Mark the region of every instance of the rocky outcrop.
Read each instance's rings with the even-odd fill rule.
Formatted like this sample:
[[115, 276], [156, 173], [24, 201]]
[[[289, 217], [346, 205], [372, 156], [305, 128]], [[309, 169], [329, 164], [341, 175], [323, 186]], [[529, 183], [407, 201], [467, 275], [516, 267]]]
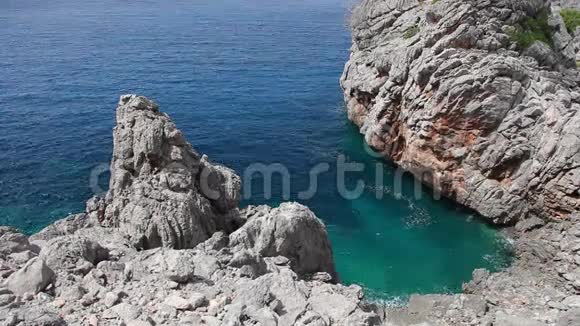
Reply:
[[217, 230], [228, 230], [230, 217], [234, 214], [239, 202], [240, 178], [229, 169], [212, 165], [195, 151], [167, 115], [160, 112], [156, 104], [143, 97], [129, 95], [121, 98], [117, 112], [117, 124], [114, 130], [114, 147], [111, 171], [110, 189], [107, 195], [105, 211], [100, 224], [119, 227], [137, 247], [145, 249], [163, 246], [179, 249], [192, 247], [206, 240]]
[[266, 257], [283, 256], [289, 258], [292, 269], [301, 274], [312, 274], [318, 272], [327, 272], [334, 278], [336, 274], [332, 257], [332, 251], [324, 224], [306, 207], [295, 203], [285, 203], [276, 208], [271, 208], [267, 206], [253, 207], [247, 209], [252, 215], [243, 227], [230, 235], [230, 245], [238, 250], [248, 249], [261, 256]]
[[308, 208], [296, 203], [285, 203], [276, 208], [265, 206], [238, 209], [240, 179], [232, 170], [208, 162], [207, 157], [197, 154], [169, 118], [151, 100], [133, 95], [122, 97], [118, 107], [110, 191], [105, 198], [92, 198], [87, 204], [87, 211], [61, 220], [28, 238], [11, 228], [0, 228], [0, 323], [7, 325], [275, 325], [377, 325], [382, 322], [382, 311], [364, 301], [361, 287], [336, 285], [336, 272], [325, 226]]
[[[351, 57], [345, 67], [341, 82], [348, 108], [349, 119], [359, 126], [369, 145], [434, 188], [461, 204], [474, 209], [494, 223], [512, 224], [528, 218], [565, 219], [580, 208], [580, 81], [575, 65], [573, 45], [558, 13], [551, 13], [549, 2], [544, 0], [507, 1], [450, 0], [426, 1], [365, 0], [354, 11], [352, 17], [353, 44]], [[514, 33], [527, 18], [547, 23], [551, 45], [537, 41], [527, 48], [520, 46]]]
[[[349, 117], [360, 129], [367, 143], [383, 155], [431, 186], [459, 203], [474, 209], [494, 223], [516, 225], [506, 231], [514, 240], [515, 260], [513, 266], [493, 275], [484, 270], [475, 270], [472, 281], [464, 284], [462, 295], [413, 295], [407, 305], [385, 308], [385, 325], [577, 325], [580, 321], [580, 281], [576, 275], [580, 265], [580, 232], [576, 232], [580, 221], [580, 114], [580, 78], [575, 66], [574, 38], [569, 35], [558, 12], [560, 7], [569, 6], [568, 1], [559, 1], [552, 11], [549, 0], [506, 1], [452, 0], [427, 1], [365, 0], [354, 11], [352, 16], [353, 52], [341, 78]], [[544, 30], [529, 31], [530, 25], [543, 26]], [[526, 37], [529, 44], [522, 42], [522, 30]]]

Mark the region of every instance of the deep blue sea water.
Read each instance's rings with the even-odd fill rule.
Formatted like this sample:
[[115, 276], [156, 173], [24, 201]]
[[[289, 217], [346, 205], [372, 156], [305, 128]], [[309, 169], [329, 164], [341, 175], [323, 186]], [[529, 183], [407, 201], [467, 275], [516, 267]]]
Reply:
[[[509, 261], [505, 244], [496, 231], [479, 222], [469, 213], [444, 200], [434, 200], [428, 190], [415, 199], [413, 179], [406, 175], [401, 192], [396, 191], [394, 167], [386, 165], [381, 169], [385, 181], [375, 182], [375, 165], [383, 161], [367, 154], [358, 131], [347, 120], [338, 80], [349, 54], [350, 36], [347, 27], [348, 3], [344, 0], [289, 1], [276, 0], [74, 1], [0, 0], [0, 223], [16, 226], [31, 233], [59, 218], [83, 210], [84, 203], [97, 189], [90, 183], [91, 173], [99, 176], [99, 185], [106, 190], [107, 173], [95, 173], [108, 164], [111, 155], [114, 109], [120, 94], [138, 93], [156, 100], [165, 112], [169, 113], [197, 150], [208, 154], [210, 159], [232, 167], [240, 173], [252, 163], [281, 163], [291, 172], [291, 200], [297, 200], [297, 193], [307, 188], [310, 168], [320, 163], [330, 163], [330, 172], [321, 175], [315, 197], [301, 202], [309, 206], [328, 226], [338, 269], [343, 282], [362, 284], [374, 296], [387, 299], [406, 296], [413, 293], [458, 291], [476, 267], [501, 268]], [[365, 171], [348, 175], [348, 183], [352, 188], [358, 179], [366, 181], [365, 193], [357, 199], [347, 200], [339, 194], [336, 184], [336, 160], [340, 155], [365, 164]], [[243, 204], [277, 204], [283, 200], [280, 178], [274, 178], [273, 198], [265, 199], [263, 190], [254, 188], [253, 195]], [[378, 200], [374, 194], [377, 186], [384, 192], [383, 198]]]

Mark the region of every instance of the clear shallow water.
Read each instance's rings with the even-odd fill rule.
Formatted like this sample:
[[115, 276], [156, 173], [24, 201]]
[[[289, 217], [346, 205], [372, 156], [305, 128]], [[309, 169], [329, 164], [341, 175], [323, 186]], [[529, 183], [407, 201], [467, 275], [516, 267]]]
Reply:
[[[14, 225], [28, 232], [33, 232], [70, 213], [82, 211], [85, 202], [93, 193], [89, 182], [91, 171], [108, 163], [111, 153], [113, 114], [118, 95], [126, 93], [138, 93], [153, 98], [168, 112], [198, 150], [242, 173], [244, 168], [255, 162], [284, 164], [291, 171], [291, 199], [297, 199], [297, 193], [307, 188], [309, 169], [321, 162], [330, 163], [331, 171], [320, 176], [316, 197], [300, 201], [311, 207], [327, 224], [342, 282], [363, 284], [376, 297], [391, 299], [417, 292], [456, 292], [476, 267], [497, 269], [509, 261], [504, 244], [497, 233], [447, 201], [436, 201], [425, 191], [419, 200], [413, 197], [413, 180], [406, 176], [400, 193], [395, 192], [394, 167], [384, 166], [384, 182], [375, 183], [375, 164], [381, 162], [365, 153], [361, 136], [346, 119], [338, 79], [349, 53], [350, 37], [346, 27], [348, 4], [343, 0], [294, 1], [270, 0], [183, 1], [120, 1], [106, 0], [88, 3], [69, 0], [44, 1], [22, 0], [2, 0], [0, 4], [0, 158], [0, 224]], [[336, 158], [341, 154], [352, 160], [365, 163], [365, 172], [348, 174], [350, 188], [358, 178], [366, 181], [365, 193], [357, 199], [347, 200], [339, 195], [336, 185]], [[254, 189], [253, 195], [245, 204], [269, 203], [275, 205], [283, 200], [280, 179], [274, 179], [273, 197], [265, 200], [263, 190]], [[375, 197], [376, 186], [383, 188], [385, 195], [380, 200]], [[100, 185], [106, 189], [107, 174], [100, 177]]]

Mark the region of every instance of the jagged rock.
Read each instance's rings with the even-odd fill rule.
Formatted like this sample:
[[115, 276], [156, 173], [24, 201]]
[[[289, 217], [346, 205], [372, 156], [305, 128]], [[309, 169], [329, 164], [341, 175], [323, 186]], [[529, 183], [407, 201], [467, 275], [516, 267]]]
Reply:
[[2, 293], [4, 294], [0, 294], [0, 307], [3, 307], [8, 305], [14, 302], [16, 298], [16, 296], [11, 293]]
[[126, 303], [120, 303], [120, 304], [113, 306], [111, 309], [115, 314], [119, 316], [123, 321], [127, 322], [138, 319], [142, 312], [141, 309], [138, 308], [130, 304]]
[[210, 164], [197, 153], [186, 140], [167, 115], [160, 112], [158, 106], [146, 98], [133, 95], [122, 96], [117, 109], [117, 124], [114, 131], [114, 145], [110, 184], [103, 224], [118, 227], [123, 231], [136, 247], [145, 249], [163, 246], [179, 249], [192, 247], [208, 239], [215, 231], [226, 228], [230, 214], [230, 210], [238, 205], [240, 180], [231, 170]]
[[324, 224], [306, 207], [297, 203], [283, 203], [277, 208], [262, 207], [257, 214], [249, 217], [245, 225], [230, 235], [230, 245], [235, 248], [243, 248], [252, 250], [264, 257], [284, 256], [290, 259], [292, 268], [300, 274], [309, 274], [319, 272], [328, 272], [332, 277], [336, 277], [332, 251]]
[[146, 257], [144, 264], [145, 268], [152, 272], [158, 273], [165, 276], [168, 280], [179, 283], [186, 283], [194, 279], [196, 267], [194, 261], [195, 252], [188, 250], [180, 250], [166, 249], [156, 249], [153, 254]]
[[528, 218], [523, 220], [522, 220], [517, 223], [515, 227], [517, 231], [524, 232], [526, 232], [542, 226], [545, 225], [545, 221], [535, 216], [532, 216]]
[[105, 294], [103, 301], [104, 305], [109, 308], [112, 307], [120, 302], [121, 298], [121, 293], [117, 292], [107, 292], [109, 293]]
[[28, 311], [27, 315], [23, 315], [25, 319], [24, 324], [28, 326], [28, 325], [33, 326], [62, 326], [68, 324], [56, 313], [52, 312], [41, 309], [35, 310]]
[[192, 304], [192, 309], [196, 309], [203, 306], [207, 304], [207, 299], [205, 295], [200, 293], [193, 293], [190, 298], [191, 306]]
[[[474, 1], [466, 0], [415, 1], [379, 0], [365, 0], [354, 10], [351, 23], [353, 38], [352, 54], [341, 78], [349, 119], [359, 126], [361, 132], [370, 146], [446, 196], [473, 209], [497, 224], [513, 224], [531, 214], [546, 219], [566, 218], [580, 208], [580, 137], [576, 131], [580, 128], [580, 87], [578, 73], [570, 56], [570, 38], [557, 12], [550, 13], [549, 0], [521, 0], [514, 7], [509, 0]], [[510, 35], [517, 24], [527, 17], [541, 16], [541, 12], [548, 12], [554, 43], [553, 49], [537, 42], [531, 49], [520, 49]]]
[[580, 308], [580, 295], [573, 295], [575, 296], [570, 296], [564, 299], [564, 300], [562, 303], [562, 304], [571, 308]]
[[37, 258], [32, 258], [26, 265], [16, 272], [11, 275], [6, 281], [6, 287], [12, 291], [12, 292], [22, 296], [26, 293], [31, 293], [35, 294], [43, 290], [55, 280], [55, 275], [52, 269], [49, 268], [43, 259]]

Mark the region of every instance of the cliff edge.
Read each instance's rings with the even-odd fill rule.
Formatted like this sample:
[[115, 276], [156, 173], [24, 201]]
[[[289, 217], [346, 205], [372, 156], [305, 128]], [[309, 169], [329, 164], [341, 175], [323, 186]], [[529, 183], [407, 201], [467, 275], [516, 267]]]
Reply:
[[449, 0], [427, 1], [364, 0], [352, 13], [352, 52], [341, 79], [349, 117], [360, 129], [369, 145], [423, 181], [459, 203], [475, 210], [494, 223], [511, 225], [529, 218], [564, 219], [580, 209], [580, 79], [576, 67], [574, 42], [557, 10], [552, 10], [549, 1], [541, 0]]

